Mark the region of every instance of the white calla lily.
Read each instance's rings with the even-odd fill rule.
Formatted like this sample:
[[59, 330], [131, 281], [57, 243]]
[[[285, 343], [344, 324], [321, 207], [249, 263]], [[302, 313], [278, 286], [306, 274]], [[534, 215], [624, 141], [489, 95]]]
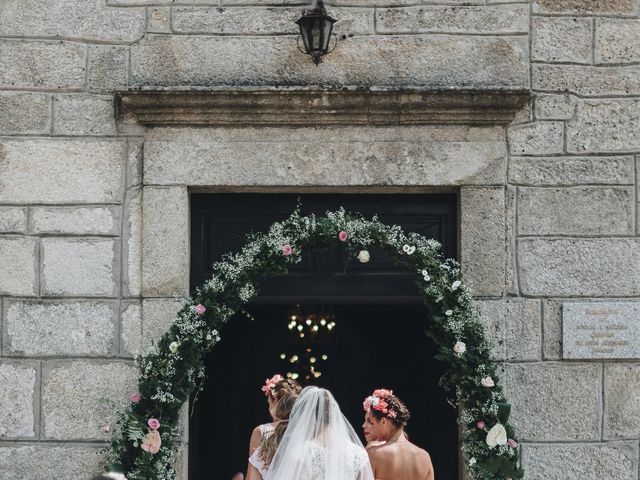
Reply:
[[505, 445], [507, 442], [507, 433], [503, 425], [498, 423], [489, 430], [487, 435], [486, 442], [490, 448], [494, 448], [499, 445]]

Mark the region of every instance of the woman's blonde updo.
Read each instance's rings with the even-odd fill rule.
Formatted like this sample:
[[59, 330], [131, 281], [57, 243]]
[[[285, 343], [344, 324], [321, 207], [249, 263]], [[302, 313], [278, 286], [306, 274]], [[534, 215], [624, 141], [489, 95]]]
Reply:
[[293, 394], [297, 395], [301, 392], [302, 388], [295, 380], [289, 379], [283, 379], [275, 383], [274, 387], [270, 389], [270, 394], [271, 398], [277, 401], [281, 400], [285, 395]]
[[[278, 400], [274, 410], [274, 418], [276, 425], [273, 434], [262, 441], [259, 452], [258, 457], [265, 465], [269, 465], [273, 459], [279, 444], [286, 430], [291, 412], [298, 397], [299, 390], [297, 392], [293, 392], [282, 393], [280, 399]], [[299, 388], [299, 386], [296, 382], [293, 387], [297, 386]], [[284, 392], [284, 389], [279, 391]]]

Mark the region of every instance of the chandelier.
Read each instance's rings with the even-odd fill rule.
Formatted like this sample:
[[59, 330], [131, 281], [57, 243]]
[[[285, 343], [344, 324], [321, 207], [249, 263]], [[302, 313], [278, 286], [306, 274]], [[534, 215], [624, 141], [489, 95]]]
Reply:
[[298, 304], [291, 309], [287, 319], [287, 327], [289, 334], [287, 342], [286, 351], [280, 354], [280, 358], [285, 364], [288, 378], [295, 380], [303, 380], [308, 381], [319, 378], [322, 374], [322, 370], [329, 358], [328, 354], [329, 346], [336, 324], [334, 310], [326, 306], [315, 308], [303, 308]]

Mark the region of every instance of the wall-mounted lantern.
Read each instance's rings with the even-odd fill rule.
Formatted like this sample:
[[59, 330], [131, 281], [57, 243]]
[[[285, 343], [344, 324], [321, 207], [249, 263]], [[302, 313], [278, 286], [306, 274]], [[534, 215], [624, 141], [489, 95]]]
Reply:
[[326, 54], [331, 52], [337, 43], [337, 39], [330, 51], [329, 46], [332, 34], [333, 24], [337, 21], [326, 13], [323, 0], [317, 0], [315, 7], [309, 10], [305, 10], [300, 18], [296, 21], [300, 30], [300, 36], [298, 39], [298, 45], [301, 36], [304, 46], [304, 51], [298, 47], [304, 53], [308, 54], [312, 57], [312, 61], [317, 65], [322, 61], [321, 57]]

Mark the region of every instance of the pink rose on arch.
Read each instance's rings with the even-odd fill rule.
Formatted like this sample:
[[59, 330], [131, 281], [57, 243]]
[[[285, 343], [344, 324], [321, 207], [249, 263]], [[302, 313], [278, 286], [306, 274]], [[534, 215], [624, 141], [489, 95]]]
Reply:
[[157, 419], [153, 418], [150, 418], [148, 421], [148, 425], [152, 430], [156, 430], [160, 427], [160, 423]]
[[517, 448], [518, 444], [517, 443], [514, 439], [508, 439], [507, 442], [508, 446], [512, 448], [513, 449]]
[[141, 446], [143, 450], [153, 455], [159, 452], [162, 443], [160, 435], [155, 429], [144, 436]]
[[131, 402], [134, 403], [139, 403], [141, 399], [141, 397], [140, 393], [134, 393], [131, 397]]
[[476, 423], [478, 429], [484, 430], [486, 425], [484, 421], [481, 420]]
[[493, 380], [490, 376], [488, 376], [481, 379], [481, 385], [486, 388], [491, 388], [495, 386], [495, 382]]
[[200, 304], [199, 304], [195, 306], [195, 311], [198, 315], [202, 315], [206, 312], [206, 308], [204, 305]]
[[282, 246], [282, 252], [284, 256], [289, 256], [293, 252], [293, 248], [288, 244], [286, 244]]
[[348, 238], [348, 233], [345, 231], [340, 231], [338, 237], [340, 241], [345, 242]]

